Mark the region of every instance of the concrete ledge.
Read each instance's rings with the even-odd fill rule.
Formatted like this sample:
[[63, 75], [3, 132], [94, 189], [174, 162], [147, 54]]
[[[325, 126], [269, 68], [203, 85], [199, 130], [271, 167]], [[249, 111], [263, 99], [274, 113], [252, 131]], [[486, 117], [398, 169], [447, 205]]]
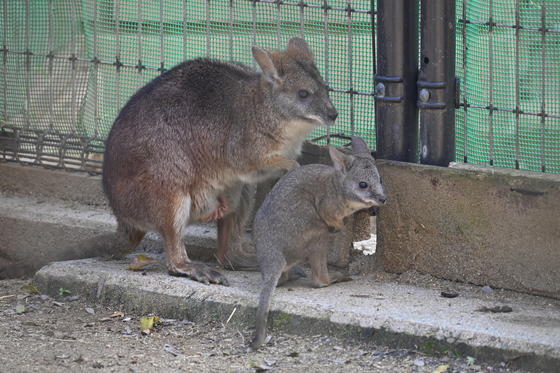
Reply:
[[[380, 279], [363, 278], [319, 289], [310, 288], [306, 279], [276, 290], [270, 323], [273, 327], [297, 334], [333, 334], [351, 339], [359, 339], [392, 346], [414, 348], [430, 353], [451, 352], [492, 361], [510, 361], [513, 366], [545, 371], [553, 371], [560, 363], [560, 340], [557, 335], [560, 325], [560, 301], [497, 290], [488, 295], [475, 286], [453, 285], [461, 296], [451, 299], [441, 298], [439, 289], [418, 287]], [[125, 270], [126, 262], [87, 260], [53, 263], [43, 268], [36, 274], [35, 283], [42, 290], [54, 295], [62, 287], [82, 296], [142, 314], [152, 313], [169, 318], [184, 318], [198, 322], [210, 318], [225, 322], [231, 317], [230, 324], [252, 327], [255, 308], [260, 286], [260, 274], [247, 272], [225, 272], [232, 286], [204, 285], [187, 279], [168, 276], [162, 269], [150, 270], [143, 274]], [[483, 307], [492, 307], [498, 305], [510, 305], [514, 312], [497, 314], [476, 311]]]
[[400, 273], [410, 270], [428, 273], [440, 278], [509, 289], [560, 298], [560, 194], [560, 175], [553, 175], [487, 167], [459, 166], [455, 168], [444, 168], [379, 160], [378, 165], [385, 181], [389, 197], [387, 205], [378, 213], [378, 252], [382, 252], [384, 267], [388, 271]]
[[[118, 244], [115, 237], [116, 223], [115, 219], [107, 209], [85, 206], [79, 203], [48, 199], [41, 199], [26, 197], [0, 195], [0, 279], [18, 277], [31, 274], [49, 262], [113, 254], [111, 248]], [[208, 260], [212, 258], [216, 247], [215, 240], [216, 234], [215, 225], [189, 225], [186, 234], [186, 241], [189, 245], [189, 254], [194, 258], [201, 260]], [[141, 243], [141, 249], [159, 253], [163, 248], [156, 234], [151, 234]]]

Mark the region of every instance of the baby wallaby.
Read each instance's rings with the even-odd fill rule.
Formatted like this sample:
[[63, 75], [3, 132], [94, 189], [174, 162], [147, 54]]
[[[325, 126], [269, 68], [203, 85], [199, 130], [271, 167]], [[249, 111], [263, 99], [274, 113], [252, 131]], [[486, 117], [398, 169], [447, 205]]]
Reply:
[[291, 171], [282, 177], [263, 202], [255, 217], [253, 233], [258, 261], [263, 283], [256, 318], [256, 333], [251, 345], [255, 350], [265, 341], [267, 319], [275, 287], [290, 279], [290, 270], [304, 261], [309, 261], [312, 273], [312, 282], [315, 287], [324, 287], [330, 284], [344, 279], [343, 275], [330, 276], [327, 267], [327, 257], [336, 231], [344, 227], [344, 218], [359, 210], [384, 204], [386, 199], [384, 188], [373, 158], [364, 140], [358, 137], [352, 137], [352, 155], [347, 155], [329, 145], [329, 151], [334, 167], [316, 164], [302, 166]]
[[[235, 217], [247, 185], [282, 169], [297, 167], [296, 159], [306, 136], [316, 125], [333, 125], [338, 113], [329, 98], [327, 87], [316, 67], [311, 52], [303, 38], [291, 38], [285, 51], [267, 51], [254, 46], [252, 52], [263, 73], [240, 64], [204, 59], [189, 60], [180, 64], [156, 78], [138, 91], [121, 110], [108, 136], [103, 169], [103, 187], [119, 225], [118, 231], [128, 240], [128, 251], [135, 249], [147, 231], [157, 231], [163, 237], [170, 275], [187, 276], [200, 282], [228, 284], [225, 276], [203, 264], [190, 261], [183, 243], [184, 228], [190, 223], [218, 219], [218, 231], [228, 236], [232, 230], [226, 226], [244, 217]], [[218, 255], [223, 256], [227, 248], [227, 237], [222, 237]]]

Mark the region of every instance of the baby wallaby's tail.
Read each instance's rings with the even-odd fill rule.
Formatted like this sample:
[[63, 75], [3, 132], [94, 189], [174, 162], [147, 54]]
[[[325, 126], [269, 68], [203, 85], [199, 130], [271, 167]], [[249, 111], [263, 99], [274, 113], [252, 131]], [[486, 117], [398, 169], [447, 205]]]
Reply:
[[259, 348], [264, 342], [266, 337], [267, 321], [273, 294], [282, 273], [286, 266], [286, 262], [282, 254], [277, 251], [273, 257], [268, 257], [266, 263], [261, 263], [261, 271], [263, 283], [256, 315], [256, 329], [255, 336], [251, 344], [251, 348], [255, 350]]

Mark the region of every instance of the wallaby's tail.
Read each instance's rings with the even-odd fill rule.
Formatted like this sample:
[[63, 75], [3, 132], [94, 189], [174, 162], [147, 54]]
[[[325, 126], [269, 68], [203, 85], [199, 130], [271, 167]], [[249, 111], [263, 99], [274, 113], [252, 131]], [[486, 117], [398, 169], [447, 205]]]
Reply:
[[279, 279], [286, 264], [284, 257], [279, 254], [279, 257], [275, 258], [274, 263], [269, 263], [261, 269], [263, 280], [263, 284], [260, 296], [259, 303], [256, 315], [256, 329], [255, 336], [250, 346], [255, 350], [259, 348], [264, 343], [266, 336], [267, 321], [273, 295]]

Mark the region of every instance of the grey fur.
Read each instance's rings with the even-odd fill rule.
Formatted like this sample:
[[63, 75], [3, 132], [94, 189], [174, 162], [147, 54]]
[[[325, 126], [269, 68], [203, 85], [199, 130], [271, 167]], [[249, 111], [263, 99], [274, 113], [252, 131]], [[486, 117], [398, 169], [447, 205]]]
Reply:
[[[334, 167], [316, 164], [303, 166], [290, 171], [278, 182], [264, 201], [255, 217], [253, 232], [259, 265], [263, 282], [256, 318], [256, 334], [251, 346], [255, 349], [262, 345], [266, 335], [266, 325], [274, 288], [289, 278], [291, 269], [305, 261], [309, 261], [311, 265], [313, 285], [317, 287], [323, 287], [346, 278], [340, 274], [329, 275], [327, 267], [327, 255], [337, 231], [344, 228], [344, 219], [356, 211], [384, 204], [386, 198], [384, 188], [373, 158], [365, 142], [360, 138], [353, 138], [352, 155], [346, 155], [332, 147], [328, 148]], [[368, 184], [364, 187], [360, 187], [360, 182]]]

